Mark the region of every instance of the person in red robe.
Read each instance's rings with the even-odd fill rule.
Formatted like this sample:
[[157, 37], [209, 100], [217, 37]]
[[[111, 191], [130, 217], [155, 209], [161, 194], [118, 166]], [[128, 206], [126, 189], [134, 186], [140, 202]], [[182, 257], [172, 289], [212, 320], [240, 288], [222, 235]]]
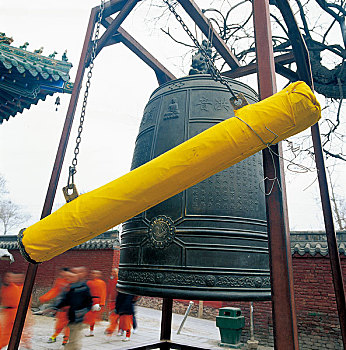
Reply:
[[102, 274], [101, 271], [95, 270], [91, 270], [91, 279], [87, 283], [90, 290], [91, 295], [93, 299], [93, 304], [91, 310], [85, 315], [84, 322], [85, 323], [89, 324], [90, 332], [85, 336], [94, 336], [94, 329], [95, 323], [101, 320], [102, 313], [104, 309], [106, 303], [106, 299], [107, 287], [105, 282], [101, 278]]
[[[117, 291], [116, 286], [118, 279], [118, 270], [117, 268], [113, 268], [111, 272], [110, 278], [108, 279], [107, 284], [107, 310], [108, 314], [109, 326], [107, 329], [114, 329], [117, 322], [116, 319], [117, 319], [116, 315], [114, 312], [116, 304]], [[105, 333], [107, 334], [108, 331], [106, 329]]]
[[[118, 292], [116, 302], [115, 310], [113, 311], [114, 315], [111, 322], [105, 331], [105, 335], [111, 336], [116, 329], [126, 331], [126, 336], [122, 341], [129, 341], [131, 334], [131, 330], [133, 326], [134, 302], [139, 298], [136, 296]], [[122, 335], [121, 331], [118, 335]]]
[[[21, 338], [21, 346], [22, 346], [27, 349], [32, 349], [31, 338], [32, 340], [32, 330], [34, 322], [34, 321], [31, 310], [31, 301], [30, 299], [29, 307], [27, 311], [27, 313]], [[18, 287], [20, 291], [21, 296], [22, 292], [24, 285], [25, 274], [23, 273], [19, 273], [17, 274], [13, 274], [13, 281]]]
[[113, 312], [115, 308], [115, 304], [117, 293], [116, 286], [118, 279], [118, 269], [114, 267], [111, 271], [111, 274], [107, 282], [107, 311], [109, 315]]
[[21, 294], [21, 289], [15, 282], [15, 277], [13, 273], [7, 271], [3, 278], [3, 284], [0, 291], [0, 295], [2, 310], [2, 319], [0, 339], [0, 349], [1, 349], [8, 345], [10, 338], [18, 306]]
[[[61, 294], [66, 291], [69, 287], [69, 281], [67, 276], [69, 269], [67, 268], [62, 268], [59, 272], [59, 274], [54, 283], [53, 287], [46, 293], [39, 298], [40, 303], [46, 303], [56, 298]], [[62, 345], [66, 345], [68, 341], [70, 332], [68, 325], [68, 307], [64, 307], [57, 312], [56, 315], [55, 330], [53, 335], [48, 339], [48, 343], [52, 343], [56, 342], [56, 338], [63, 330], [64, 332], [63, 341]]]

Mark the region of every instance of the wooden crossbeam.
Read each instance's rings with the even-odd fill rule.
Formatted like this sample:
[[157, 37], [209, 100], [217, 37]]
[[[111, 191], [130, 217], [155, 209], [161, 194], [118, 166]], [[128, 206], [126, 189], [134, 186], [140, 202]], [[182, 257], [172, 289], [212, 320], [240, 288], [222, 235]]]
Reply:
[[156, 59], [142, 46], [129, 34], [123, 29], [124, 28], [119, 27], [118, 32], [121, 36], [120, 38], [121, 42], [125, 45], [132, 51], [140, 58], [150, 67], [154, 70], [156, 74], [160, 84], [177, 78], [168, 70]]
[[[124, 6], [126, 4], [127, 0], [112, 0], [105, 3], [103, 14], [103, 17], [107, 17], [115, 13], [120, 11]], [[100, 7], [101, 6], [98, 6], [94, 8], [95, 10], [99, 11]]]
[[[119, 27], [117, 32], [105, 43], [104, 47], [121, 42], [126, 46], [141, 59], [151, 68], [153, 69], [157, 77], [159, 84], [172, 80], [177, 78], [153, 56], [140, 44], [126, 31], [121, 27]], [[102, 21], [103, 25], [107, 28], [110, 26], [113, 20], [109, 16]]]
[[[291, 76], [290, 74], [282, 69], [284, 64], [286, 64], [294, 62], [294, 57], [293, 53], [287, 53], [274, 57], [275, 63], [275, 67], [277, 72], [290, 79], [291, 78], [295, 77], [294, 72], [291, 72]], [[256, 62], [245, 66], [239, 67], [233, 70], [222, 72], [222, 75], [228, 77], [233, 78], [237, 78], [252, 74], [257, 72], [257, 64]]]
[[139, 0], [128, 0], [122, 8], [115, 19], [112, 22], [101, 37], [100, 37], [96, 51], [96, 55], [98, 54], [107, 43], [110, 38], [115, 34], [122, 23], [135, 6]]

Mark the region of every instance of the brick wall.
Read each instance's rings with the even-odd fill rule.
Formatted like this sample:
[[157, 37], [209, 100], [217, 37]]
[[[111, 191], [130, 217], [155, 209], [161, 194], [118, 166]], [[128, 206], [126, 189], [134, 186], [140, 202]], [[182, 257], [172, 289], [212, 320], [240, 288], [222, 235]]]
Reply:
[[[299, 339], [301, 349], [342, 349], [340, 330], [330, 265], [329, 258], [318, 254], [314, 256], [307, 255], [301, 256], [296, 253], [293, 257], [293, 262], [295, 294]], [[346, 281], [346, 259], [345, 255], [340, 255], [344, 281]]]
[[[330, 264], [328, 256], [314, 255], [306, 254], [302, 256], [294, 253], [293, 258], [294, 284], [296, 309], [300, 349], [303, 350], [311, 350], [332, 349], [339, 350], [343, 349], [331, 273]], [[260, 345], [273, 346], [273, 327], [271, 307], [271, 302], [254, 302], [254, 328], [255, 338], [260, 341]], [[241, 341], [245, 343], [250, 337], [249, 315], [250, 309], [250, 302], [204, 302], [204, 317], [213, 320], [218, 313], [218, 307], [229, 306], [238, 307], [242, 309], [242, 314], [245, 318], [245, 326], [242, 333]], [[141, 299], [140, 305], [156, 308], [161, 308], [161, 299], [145, 297]], [[185, 300], [175, 300], [173, 306], [173, 311], [184, 315], [189, 301]], [[346, 255], [341, 255], [344, 279], [346, 282]], [[197, 317], [198, 311], [198, 302], [194, 304], [189, 315]]]

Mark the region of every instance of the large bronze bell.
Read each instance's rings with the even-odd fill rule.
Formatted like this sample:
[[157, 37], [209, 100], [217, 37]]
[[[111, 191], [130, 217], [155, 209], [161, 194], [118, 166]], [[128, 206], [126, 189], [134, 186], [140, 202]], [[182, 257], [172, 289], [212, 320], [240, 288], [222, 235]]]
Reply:
[[[123, 227], [118, 289], [131, 294], [186, 299], [209, 300], [270, 300], [270, 280], [265, 201], [261, 153], [255, 155], [215, 175], [161, 203], [126, 222]], [[225, 86], [215, 81], [208, 75], [197, 74], [172, 81], [162, 85], [154, 91], [145, 109], [136, 143], [131, 169], [138, 167], [224, 119], [235, 116], [230, 101], [230, 94]], [[242, 92], [250, 104], [258, 100], [256, 93], [246, 85], [235, 80], [227, 79], [234, 92]]]

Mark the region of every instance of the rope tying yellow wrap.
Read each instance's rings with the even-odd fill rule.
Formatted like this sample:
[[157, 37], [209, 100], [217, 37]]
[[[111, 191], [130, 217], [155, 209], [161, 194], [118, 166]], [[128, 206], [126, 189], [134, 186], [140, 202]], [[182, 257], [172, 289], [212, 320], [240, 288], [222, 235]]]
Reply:
[[214, 126], [125, 175], [66, 204], [55, 212], [23, 231], [19, 240], [28, 261], [41, 262], [51, 259], [67, 250], [92, 238], [209, 177], [214, 174], [225, 169], [265, 148], [269, 144], [278, 142], [302, 131], [320, 120], [321, 108], [310, 88], [303, 82], [295, 82], [280, 92], [258, 103], [246, 106], [234, 112], [237, 118], [230, 118]]

